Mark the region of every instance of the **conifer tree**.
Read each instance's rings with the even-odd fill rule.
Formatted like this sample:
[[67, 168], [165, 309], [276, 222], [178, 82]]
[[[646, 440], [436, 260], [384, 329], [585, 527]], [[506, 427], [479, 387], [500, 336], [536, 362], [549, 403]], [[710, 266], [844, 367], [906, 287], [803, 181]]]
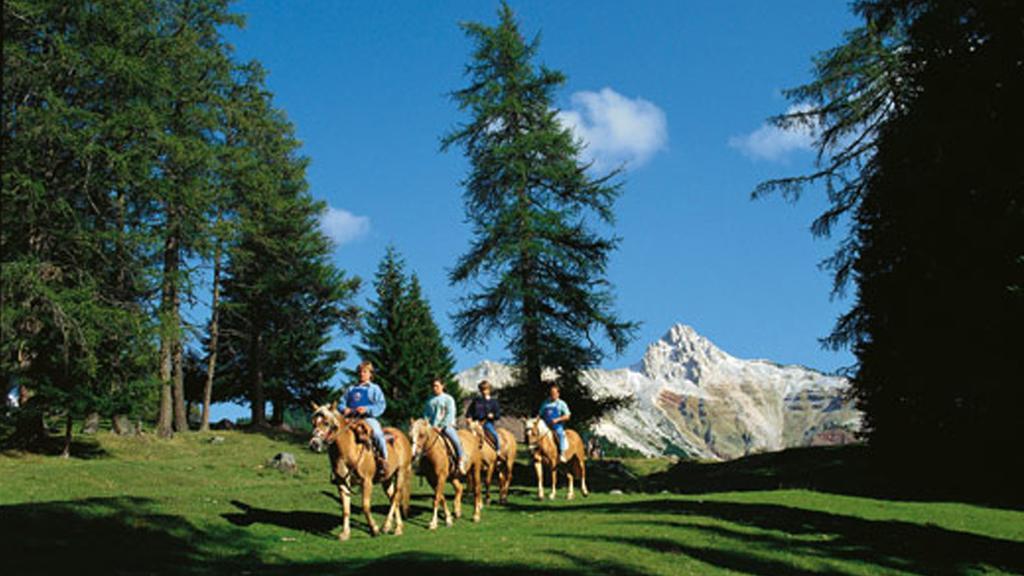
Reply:
[[[430, 397], [430, 385], [434, 378], [441, 378], [446, 383], [446, 391], [459, 401], [461, 396], [454, 379], [454, 358], [432, 316], [429, 305], [423, 297], [418, 278], [406, 276], [404, 261], [395, 248], [389, 247], [378, 268], [375, 278], [376, 300], [370, 300], [362, 335], [362, 344], [354, 347], [362, 359], [372, 361], [375, 367], [374, 381], [382, 387], [389, 405], [384, 419], [400, 425], [410, 418], [415, 418], [421, 415], [424, 404]], [[351, 379], [356, 377], [355, 370], [346, 370]]]
[[139, 192], [153, 169], [152, 112], [149, 105], [154, 96], [151, 69], [156, 27], [139, 27], [137, 22], [152, 22], [158, 16], [151, 4], [139, 1], [96, 6], [83, 2], [4, 2], [2, 170], [2, 205], [0, 287], [0, 379], [20, 385], [26, 410], [66, 414], [65, 456], [69, 454], [72, 418], [94, 411], [139, 411], [151, 386], [147, 374], [152, 365], [152, 325], [145, 313], [147, 286], [144, 254], [148, 239], [142, 224], [149, 215], [148, 200]]
[[[813, 105], [798, 115], [780, 117], [779, 123], [806, 122], [818, 128], [821, 170], [813, 174], [768, 182], [760, 189], [799, 193], [805, 184], [824, 178], [831, 205], [814, 230], [821, 233], [844, 214], [850, 218], [851, 231], [827, 265], [833, 269], [837, 291], [853, 282], [857, 296], [850, 311], [841, 317], [825, 343], [834, 347], [850, 346], [858, 359], [853, 371], [853, 392], [865, 414], [865, 434], [875, 454], [904, 471], [969, 482], [1012, 485], [1009, 466], [984, 456], [1014, 452], [1016, 407], [1020, 406], [1024, 311], [1024, 212], [1021, 202], [1024, 164], [1013, 142], [1024, 126], [1020, 101], [1024, 100], [1022, 13], [1013, 2], [922, 2], [907, 0], [857, 1], [855, 8], [865, 26], [848, 34], [846, 43], [819, 57], [814, 82], [790, 92], [792, 99]], [[951, 454], [957, 458], [956, 471], [947, 466]]]
[[[327, 394], [325, 384], [344, 357], [344, 351], [327, 347], [335, 332], [350, 333], [355, 328], [359, 313], [352, 300], [359, 287], [359, 278], [348, 277], [329, 261], [333, 246], [317, 225], [325, 204], [312, 200], [306, 189], [305, 171], [308, 160], [295, 154], [299, 146], [291, 125], [280, 111], [274, 109], [266, 91], [250, 91], [248, 119], [238, 135], [252, 156], [246, 163], [249, 169], [235, 175], [238, 235], [229, 248], [229, 260], [224, 272], [218, 357], [221, 365], [217, 372], [215, 398], [245, 400], [251, 405], [253, 425], [268, 425], [265, 408], [268, 401], [274, 405], [273, 423], [280, 424], [287, 408]], [[263, 73], [253, 66], [254, 82], [261, 85]]]
[[593, 225], [614, 223], [613, 204], [619, 194], [618, 171], [594, 178], [580, 159], [581, 145], [558, 120], [553, 104], [554, 91], [566, 81], [561, 73], [533, 63], [539, 41], [525, 42], [509, 6], [503, 2], [495, 28], [472, 22], [463, 27], [476, 46], [468, 68], [469, 86], [453, 93], [454, 99], [471, 118], [443, 138], [442, 148], [461, 146], [472, 167], [463, 183], [467, 217], [473, 226], [474, 241], [450, 273], [451, 283], [480, 286], [464, 298], [454, 318], [457, 338], [464, 345], [474, 345], [497, 333], [508, 337], [507, 348], [518, 371], [519, 389], [506, 392], [505, 398], [517, 400], [520, 411], [533, 411], [545, 394], [541, 370], [553, 369], [576, 418], [583, 423], [615, 405], [614, 401], [596, 401], [580, 380], [580, 370], [598, 365], [607, 355], [599, 342], [602, 338], [619, 354], [631, 339], [637, 325], [619, 319], [612, 309], [613, 297], [605, 275], [609, 254], [618, 246], [618, 239], [594, 233]]

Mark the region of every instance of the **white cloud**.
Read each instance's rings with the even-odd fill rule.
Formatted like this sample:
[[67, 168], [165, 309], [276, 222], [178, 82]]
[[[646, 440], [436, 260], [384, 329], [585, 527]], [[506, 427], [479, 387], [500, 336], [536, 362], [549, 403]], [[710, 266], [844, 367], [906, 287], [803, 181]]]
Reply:
[[367, 235], [370, 228], [370, 218], [361, 216], [357, 216], [345, 210], [328, 206], [327, 210], [321, 215], [320, 224], [321, 230], [339, 247]]
[[666, 117], [664, 112], [654, 104], [641, 98], [630, 99], [607, 87], [598, 92], [577, 92], [571, 97], [572, 109], [558, 112], [558, 117], [562, 123], [573, 131], [574, 135], [585, 143], [584, 155], [587, 160], [593, 161], [598, 170], [613, 168], [624, 162], [630, 167], [642, 166], [654, 154], [665, 147], [668, 138]]
[[[784, 161], [789, 153], [795, 150], [813, 150], [814, 132], [811, 126], [805, 125], [794, 125], [784, 129], [764, 122], [756, 131], [746, 135], [729, 137], [728, 146], [738, 149], [745, 155], [755, 160]], [[797, 112], [810, 110], [811, 106], [807, 104], [791, 105], [786, 114]]]

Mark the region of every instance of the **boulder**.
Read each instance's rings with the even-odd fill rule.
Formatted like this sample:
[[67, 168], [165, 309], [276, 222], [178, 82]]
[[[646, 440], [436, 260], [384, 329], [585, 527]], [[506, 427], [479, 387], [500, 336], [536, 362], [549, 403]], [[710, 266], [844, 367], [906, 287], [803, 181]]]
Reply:
[[294, 455], [288, 452], [282, 452], [277, 454], [267, 462], [267, 467], [278, 469], [283, 472], [287, 472], [291, 473], [297, 471], [297, 464]]

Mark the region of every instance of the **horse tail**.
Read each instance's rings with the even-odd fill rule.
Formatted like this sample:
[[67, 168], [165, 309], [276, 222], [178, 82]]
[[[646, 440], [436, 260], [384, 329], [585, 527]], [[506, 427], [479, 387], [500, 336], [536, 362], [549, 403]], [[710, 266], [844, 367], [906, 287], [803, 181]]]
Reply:
[[406, 472], [399, 488], [400, 490], [400, 504], [403, 517], [408, 518], [410, 507], [413, 471], [411, 463], [406, 466]]

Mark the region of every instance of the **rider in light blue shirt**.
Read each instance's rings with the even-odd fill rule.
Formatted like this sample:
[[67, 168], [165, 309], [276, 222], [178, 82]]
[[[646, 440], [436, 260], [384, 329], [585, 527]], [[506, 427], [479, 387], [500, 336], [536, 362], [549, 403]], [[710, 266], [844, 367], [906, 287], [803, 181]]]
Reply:
[[466, 460], [460, 439], [455, 429], [456, 407], [452, 396], [444, 392], [444, 385], [441, 379], [435, 378], [432, 383], [432, 391], [434, 395], [426, 404], [424, 408], [423, 416], [434, 428], [440, 428], [451, 441], [455, 448], [457, 453], [459, 471], [462, 475], [466, 473]]
[[387, 448], [382, 429], [377, 419], [382, 415], [386, 408], [386, 400], [380, 387], [371, 381], [374, 367], [370, 361], [363, 361], [358, 368], [359, 383], [349, 387], [339, 400], [338, 408], [345, 417], [361, 417], [371, 428], [373, 432], [373, 442], [378, 451], [378, 471], [383, 471], [386, 465], [387, 455]]
[[565, 455], [568, 449], [568, 445], [563, 424], [570, 419], [571, 414], [567, 405], [564, 401], [560, 399], [560, 387], [556, 384], [552, 384], [549, 389], [549, 398], [542, 403], [539, 410], [539, 416], [544, 420], [546, 424], [556, 435], [558, 439], [559, 461], [566, 462]]

